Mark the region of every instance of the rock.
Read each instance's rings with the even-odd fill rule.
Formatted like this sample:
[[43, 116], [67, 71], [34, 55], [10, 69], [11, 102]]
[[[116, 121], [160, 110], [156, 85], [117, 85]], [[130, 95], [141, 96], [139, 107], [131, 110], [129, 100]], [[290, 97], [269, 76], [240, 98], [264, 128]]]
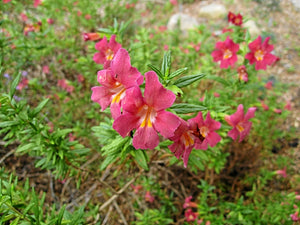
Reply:
[[300, 8], [300, 0], [290, 0], [293, 4], [295, 7], [295, 8], [299, 10]]
[[244, 27], [248, 29], [250, 34], [252, 38], [254, 38], [260, 35], [261, 32], [254, 21], [253, 20], [249, 20], [243, 24], [243, 28]]
[[221, 18], [225, 16], [228, 12], [224, 6], [220, 4], [217, 4], [213, 3], [206, 6], [200, 8], [199, 15], [202, 16], [214, 19]]
[[169, 30], [173, 30], [177, 28], [179, 25], [179, 29], [182, 31], [185, 31], [196, 28], [199, 24], [197, 20], [193, 17], [190, 16], [186, 14], [181, 13], [177, 13], [177, 14], [172, 15], [168, 22], [167, 27]]

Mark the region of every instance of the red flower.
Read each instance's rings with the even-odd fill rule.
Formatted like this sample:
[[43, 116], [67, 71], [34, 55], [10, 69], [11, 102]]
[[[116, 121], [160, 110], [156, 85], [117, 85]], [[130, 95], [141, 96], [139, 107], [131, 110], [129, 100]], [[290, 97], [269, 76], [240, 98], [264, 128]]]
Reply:
[[213, 148], [222, 138], [214, 131], [220, 129], [221, 123], [217, 122], [210, 117], [209, 111], [204, 122], [202, 115], [202, 112], [199, 112], [197, 116], [187, 121], [187, 122], [181, 119], [181, 123], [177, 130], [175, 131], [174, 136], [169, 139], [175, 142], [168, 147], [175, 155], [178, 159], [181, 157], [183, 158], [184, 166], [187, 167], [189, 156], [193, 148], [198, 149], [207, 150], [208, 144]]
[[89, 40], [93, 41], [97, 41], [101, 39], [100, 35], [97, 33], [83, 33], [83, 37], [84, 41], [89, 41]]
[[193, 212], [191, 208], [190, 208], [186, 210], [185, 213], [185, 217], [188, 222], [194, 221], [196, 220], [198, 216], [198, 212]]
[[233, 67], [235, 63], [238, 59], [236, 54], [239, 49], [239, 45], [234, 43], [228, 36], [224, 42], [217, 42], [215, 47], [216, 51], [215, 49], [212, 53], [213, 61], [216, 62], [221, 61], [220, 68], [228, 68], [229, 66]]
[[154, 201], [154, 197], [151, 195], [150, 191], [147, 191], [145, 195], [145, 201], [148, 202], [152, 203]]
[[228, 14], [228, 22], [233, 24], [237, 26], [241, 26], [243, 22], [243, 18], [241, 14], [239, 14], [235, 15], [234, 13], [230, 12]]
[[261, 70], [266, 70], [267, 66], [267, 65], [271, 65], [277, 61], [278, 57], [270, 53], [274, 48], [273, 45], [269, 45], [268, 42], [270, 38], [271, 37], [266, 38], [262, 44], [262, 40], [261, 36], [257, 36], [259, 37], [248, 45], [250, 52], [245, 55], [245, 58], [249, 60], [249, 62], [251, 65], [255, 63], [255, 69], [258, 70], [263, 69]]
[[234, 128], [228, 132], [228, 136], [235, 140], [240, 136], [239, 142], [240, 142], [249, 134], [252, 124], [252, 122], [248, 121], [249, 119], [254, 117], [254, 114], [256, 110], [256, 108], [254, 107], [249, 108], [246, 114], [244, 116], [244, 111], [243, 106], [244, 105], [240, 104], [237, 109], [237, 111], [233, 114], [229, 116], [225, 116], [225, 119], [228, 124]]
[[196, 207], [198, 207], [197, 203], [191, 201], [192, 197], [193, 196], [188, 196], [190, 197], [185, 198], [185, 202], [183, 206], [184, 209], [190, 207], [198, 208]]
[[286, 168], [285, 166], [284, 169], [280, 170], [276, 170], [275, 173], [278, 175], [280, 175], [285, 178], [287, 177]]
[[265, 85], [265, 88], [270, 90], [271, 88], [272, 90], [273, 82], [272, 81], [268, 81]]

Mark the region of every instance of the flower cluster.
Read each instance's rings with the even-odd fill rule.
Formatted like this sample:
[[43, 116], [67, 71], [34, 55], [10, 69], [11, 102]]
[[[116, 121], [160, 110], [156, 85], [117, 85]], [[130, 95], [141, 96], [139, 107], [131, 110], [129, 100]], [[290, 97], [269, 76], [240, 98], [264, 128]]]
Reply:
[[241, 14], [240, 13], [236, 15], [234, 13], [230, 12], [228, 14], [228, 22], [233, 24], [237, 26], [241, 26], [243, 22], [243, 18]]
[[[221, 139], [220, 135], [215, 132], [221, 128], [221, 123], [211, 118], [211, 114], [208, 110], [205, 120], [201, 111], [197, 116], [186, 121], [182, 119], [175, 114], [166, 110], [175, 103], [176, 96], [173, 92], [167, 89], [161, 84], [157, 75], [154, 71], [148, 71], [142, 76], [138, 69], [132, 66], [128, 52], [115, 40], [116, 36], [114, 34], [109, 41], [105, 37], [94, 46], [98, 51], [94, 56], [94, 61], [103, 65], [103, 69], [97, 72], [97, 80], [101, 86], [92, 87], [92, 101], [97, 102], [101, 107], [102, 111], [109, 107], [114, 120], [113, 127], [122, 137], [131, 136], [133, 147], [137, 149], [153, 149], [158, 146], [160, 140], [159, 135], [174, 142], [168, 147], [178, 159], [183, 159], [184, 166], [187, 167], [189, 156], [193, 149], [206, 150], [209, 146], [214, 147]], [[243, 105], [239, 105], [238, 112], [227, 118], [228, 123], [235, 128], [227, 134], [235, 140], [239, 134], [241, 142], [250, 131], [251, 124], [248, 120], [254, 116], [254, 108], [249, 108], [250, 112], [244, 117], [241, 113]], [[234, 56], [239, 47], [227, 38], [228, 43], [224, 45], [220, 45], [220, 51], [225, 52], [227, 59], [226, 65], [232, 65], [236, 59]], [[145, 82], [144, 89], [139, 88]]]
[[[276, 62], [279, 58], [270, 53], [274, 49], [273, 45], [268, 44], [270, 37], [266, 38], [262, 44], [262, 36], [258, 36], [255, 40], [248, 45], [250, 51], [245, 55], [245, 59], [249, 60], [249, 65], [255, 64], [255, 70], [266, 70], [267, 65], [271, 65]], [[220, 61], [220, 68], [228, 68], [229, 66], [233, 67], [237, 60], [238, 59], [237, 54], [239, 50], [239, 45], [235, 43], [228, 36], [224, 42], [220, 41], [215, 44], [215, 49], [212, 53], [213, 61], [216, 62]], [[244, 72], [240, 75], [239, 76], [240, 80], [247, 82], [248, 80], [248, 75]], [[241, 65], [238, 70], [242, 70]], [[245, 72], [246, 68], [243, 68]]]

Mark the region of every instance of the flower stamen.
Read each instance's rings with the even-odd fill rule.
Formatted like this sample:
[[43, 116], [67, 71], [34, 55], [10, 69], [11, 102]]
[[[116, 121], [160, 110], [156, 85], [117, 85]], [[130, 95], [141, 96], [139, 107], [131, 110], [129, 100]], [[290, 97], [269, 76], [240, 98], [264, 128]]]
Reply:
[[228, 49], [227, 48], [224, 52], [223, 59], [227, 59], [231, 57], [232, 57], [232, 52]]

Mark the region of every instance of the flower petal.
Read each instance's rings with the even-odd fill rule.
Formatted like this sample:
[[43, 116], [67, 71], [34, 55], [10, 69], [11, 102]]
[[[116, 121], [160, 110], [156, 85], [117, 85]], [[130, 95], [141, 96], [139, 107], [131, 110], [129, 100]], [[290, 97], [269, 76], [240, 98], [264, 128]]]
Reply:
[[154, 124], [153, 122], [154, 127], [163, 137], [168, 138], [174, 136], [174, 133], [180, 124], [180, 121], [178, 117], [172, 113], [171, 112], [163, 111], [159, 111], [161, 112], [157, 112], [157, 114]]
[[220, 135], [215, 132], [210, 132], [207, 136], [204, 141], [207, 140], [210, 146], [213, 147], [218, 143], [222, 140], [221, 139]]
[[144, 105], [144, 102], [140, 88], [136, 87], [132, 87], [132, 88], [127, 89], [125, 93], [125, 96], [122, 102], [122, 106], [124, 111], [129, 112], [135, 114], [137, 114], [140, 107]]
[[153, 127], [144, 126], [137, 129], [136, 133], [134, 134], [133, 141], [133, 146], [137, 149], [154, 149], [159, 143], [159, 138], [157, 133], [154, 129]]
[[249, 120], [249, 119], [254, 117], [255, 116], [255, 112], [257, 108], [255, 107], [250, 107], [247, 112], [244, 118], [244, 120]]
[[237, 129], [235, 128], [234, 128], [228, 132], [228, 136], [232, 138], [234, 140], [236, 140], [238, 137], [239, 133]]
[[137, 128], [137, 125], [139, 118], [134, 115], [133, 115], [129, 113], [126, 113], [121, 115], [114, 121], [113, 125], [113, 129], [114, 129], [123, 137], [128, 136], [129, 134], [132, 130]]
[[102, 111], [104, 110], [110, 105], [111, 101], [111, 92], [106, 87], [100, 86], [95, 86], [97, 87], [92, 87], [92, 93], [91, 100], [100, 104]]
[[144, 95], [145, 101], [148, 105], [152, 107], [157, 111], [159, 111], [171, 107], [174, 102], [176, 98], [175, 94], [171, 91], [163, 87], [161, 83], [160, 83], [156, 74], [154, 71], [150, 71], [145, 74], [146, 80]]

